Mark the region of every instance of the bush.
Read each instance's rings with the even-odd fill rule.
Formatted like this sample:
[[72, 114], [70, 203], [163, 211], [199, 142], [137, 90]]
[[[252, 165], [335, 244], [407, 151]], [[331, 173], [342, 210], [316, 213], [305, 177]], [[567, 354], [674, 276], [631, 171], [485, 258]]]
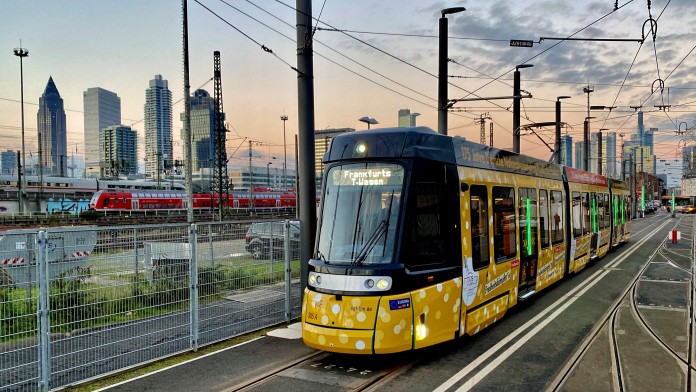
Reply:
[[82, 219], [92, 221], [99, 219], [102, 215], [102, 214], [96, 211], [92, 210], [85, 210], [81, 212], [80, 211], [79, 217]]

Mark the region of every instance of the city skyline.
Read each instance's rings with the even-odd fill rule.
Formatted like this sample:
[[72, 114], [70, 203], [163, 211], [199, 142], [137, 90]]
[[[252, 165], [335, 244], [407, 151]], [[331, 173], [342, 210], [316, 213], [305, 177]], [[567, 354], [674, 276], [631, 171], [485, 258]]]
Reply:
[[[573, 98], [563, 101], [563, 121], [571, 125], [567, 131], [576, 141], [582, 138], [582, 124], [588, 105], [583, 83], [593, 86], [590, 105], [618, 106], [611, 111], [592, 111], [591, 132], [604, 128], [629, 135], [637, 132], [635, 111], [629, 107], [644, 103], [646, 128], [659, 128], [663, 134], [655, 134], [655, 154], [662, 158], [675, 158], [682, 137], [693, 143], [691, 135], [677, 136], [674, 131], [695, 125], [689, 102], [696, 99], [696, 87], [690, 76], [696, 68], [689, 52], [696, 41], [695, 27], [687, 23], [696, 6], [688, 1], [652, 1], [652, 15], [661, 14], [656, 51], [665, 91], [652, 86], [658, 75], [650, 34], [644, 44], [540, 40], [544, 36], [566, 37], [592, 24], [574, 36], [593, 38], [640, 38], [640, 28], [649, 15], [645, 3], [629, 2], [613, 13], [609, 3], [582, 5], [566, 2], [551, 5], [540, 0], [511, 5], [501, 1], [484, 4], [465, 4], [467, 11], [449, 17], [450, 98], [511, 95], [511, 71], [516, 64], [531, 63], [535, 67], [522, 70], [522, 89], [532, 92], [533, 98], [523, 100], [522, 123], [552, 120], [555, 96], [568, 94]], [[19, 62], [10, 50], [21, 45], [30, 51], [24, 62], [24, 93], [27, 114], [36, 103], [42, 84], [51, 74], [60, 83], [67, 116], [68, 151], [87, 152], [81, 96], [87, 88], [98, 86], [115, 93], [122, 99], [122, 122], [137, 130], [141, 146], [145, 144], [142, 108], [147, 81], [159, 73], [169, 81], [174, 114], [182, 112], [180, 3], [159, 1], [144, 3], [125, 1], [117, 5], [80, 2], [65, 4], [27, 1], [13, 7], [13, 17], [6, 20], [9, 33], [0, 38], [6, 53], [0, 56], [0, 144], [14, 151], [19, 145]], [[441, 9], [452, 4], [425, 4], [414, 1], [400, 2], [398, 11], [387, 2], [356, 1], [349, 4], [327, 3], [320, 16], [321, 4], [314, 4], [314, 16], [321, 19], [315, 34], [315, 128], [365, 128], [357, 119], [366, 116], [379, 120], [379, 127], [398, 126], [394, 113], [405, 107], [421, 114], [417, 124], [436, 129], [437, 20]], [[227, 5], [201, 1], [225, 20], [221, 20], [195, 2], [190, 4], [191, 89], [212, 88], [212, 50], [220, 50], [223, 58], [223, 88], [230, 127], [228, 151], [237, 151], [230, 161], [244, 159], [244, 137], [265, 143], [254, 151], [270, 156], [282, 156], [282, 114], [288, 115], [288, 135], [297, 133], [296, 73], [289, 67], [295, 64], [294, 17], [293, 4], [269, 3], [261, 10], [250, 1]], [[479, 126], [474, 119], [489, 111], [494, 121], [496, 147], [505, 148], [512, 146], [510, 101], [473, 102], [449, 114], [449, 134], [477, 140]], [[550, 153], [533, 135], [522, 136], [522, 151], [546, 160]], [[36, 152], [36, 124], [26, 115], [27, 153]], [[175, 159], [184, 157], [177, 143], [182, 125], [177, 115], [173, 125]], [[534, 48], [510, 48], [507, 42], [510, 38], [535, 40]], [[269, 48], [288, 65], [267, 54], [225, 21]], [[284, 38], [239, 11], [264, 22], [292, 39]], [[56, 17], [64, 21], [57, 29], [45, 27]], [[398, 12], [399, 18], [377, 18], [378, 13]], [[355, 31], [344, 34], [325, 30], [331, 26]], [[653, 107], [669, 103], [672, 107], [669, 114]], [[544, 138], [552, 137], [553, 129], [539, 129]], [[289, 142], [287, 154], [292, 157], [294, 146]], [[388, 33], [380, 35], [357, 32]]]

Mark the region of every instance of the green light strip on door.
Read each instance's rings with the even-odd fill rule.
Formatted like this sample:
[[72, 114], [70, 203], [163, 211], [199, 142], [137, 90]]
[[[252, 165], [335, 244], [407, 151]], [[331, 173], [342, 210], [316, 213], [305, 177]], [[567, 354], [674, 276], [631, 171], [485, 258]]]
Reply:
[[531, 209], [530, 200], [528, 197], [526, 200], [526, 214], [527, 236], [527, 255], [531, 255], [532, 253], [532, 242], [531, 219]]

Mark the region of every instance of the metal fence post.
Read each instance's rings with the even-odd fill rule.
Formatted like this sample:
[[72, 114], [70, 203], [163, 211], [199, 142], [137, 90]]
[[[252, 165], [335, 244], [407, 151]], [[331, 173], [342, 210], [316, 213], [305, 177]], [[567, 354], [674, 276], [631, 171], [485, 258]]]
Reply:
[[274, 262], [275, 250], [274, 245], [275, 227], [276, 227], [275, 222], [271, 222], [269, 223], [270, 227], [270, 236], [269, 251], [270, 255], [269, 259], [270, 267], [270, 281], [273, 282], [275, 278], [274, 273]]
[[189, 274], [190, 284], [190, 292], [189, 296], [190, 300], [190, 346], [192, 351], [196, 352], [198, 349], [199, 325], [199, 321], [198, 280], [198, 274], [197, 251], [196, 245], [197, 243], [197, 225], [192, 223], [190, 226], [189, 238], [190, 254], [190, 270]]
[[37, 264], [39, 295], [39, 305], [37, 314], [39, 325], [39, 382], [38, 386], [40, 391], [46, 391], [50, 390], [51, 365], [50, 338], [50, 305], [49, 298], [50, 288], [48, 274], [48, 267], [46, 251], [47, 238], [46, 233], [44, 230], [38, 232], [38, 237], [35, 244], [35, 248]]
[[213, 236], [213, 223], [209, 223], [211, 224], [208, 224], [208, 238], [210, 254], [210, 259], [212, 262], [212, 267], [214, 271], [216, 265], [215, 260], [213, 244], [212, 238]]
[[284, 223], [284, 235], [285, 239], [284, 244], [285, 277], [285, 317], [286, 323], [289, 323], [291, 318], [291, 268], [290, 261], [291, 257], [290, 252], [290, 224], [287, 218]]

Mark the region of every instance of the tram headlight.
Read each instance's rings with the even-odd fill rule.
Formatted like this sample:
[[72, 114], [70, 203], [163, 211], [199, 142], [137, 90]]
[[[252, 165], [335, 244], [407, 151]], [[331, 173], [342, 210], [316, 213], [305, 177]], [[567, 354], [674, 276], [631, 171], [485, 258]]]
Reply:
[[390, 285], [388, 280], [383, 278], [382, 278], [377, 281], [377, 288], [384, 290], [388, 289]]
[[365, 287], [369, 289], [371, 289], [373, 288], [375, 283], [373, 279], [367, 279], [365, 282]]
[[308, 279], [308, 281], [309, 285], [313, 286], [317, 286], [321, 285], [321, 280], [322, 282], [321, 276], [314, 273], [310, 273]]

